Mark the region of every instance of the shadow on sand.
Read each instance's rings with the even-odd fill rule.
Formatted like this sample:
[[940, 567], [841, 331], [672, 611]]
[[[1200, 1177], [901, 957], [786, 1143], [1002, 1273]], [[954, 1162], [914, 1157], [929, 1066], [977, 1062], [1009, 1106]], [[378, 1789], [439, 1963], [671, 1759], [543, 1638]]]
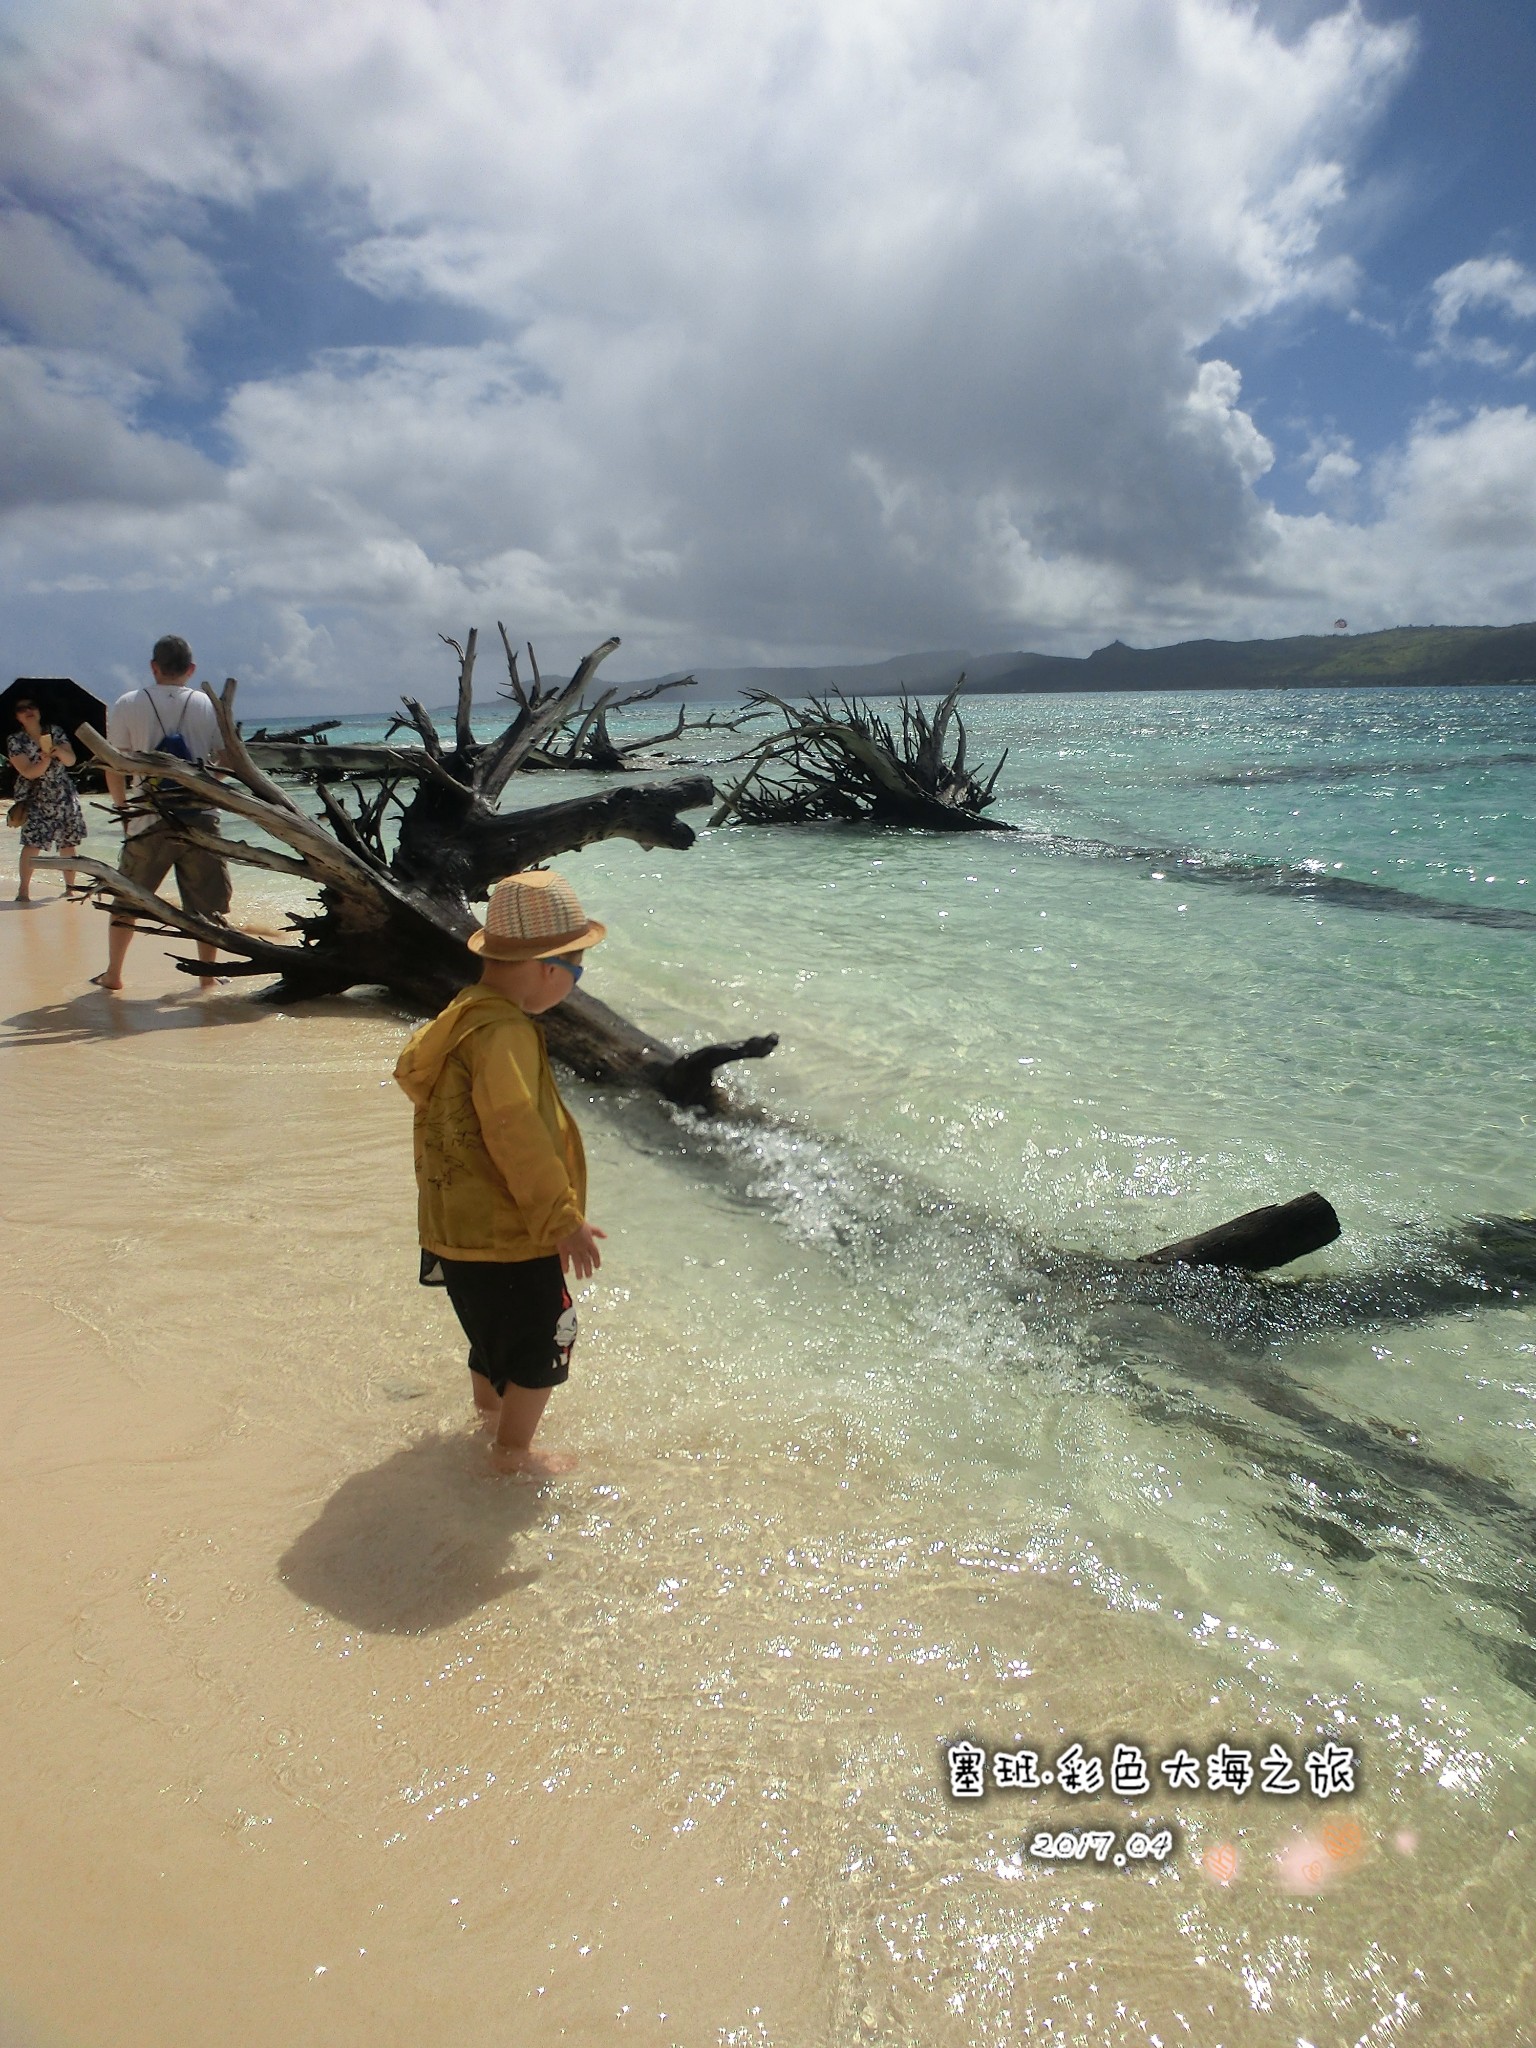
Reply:
[[250, 1021], [254, 1011], [248, 1000], [221, 993], [201, 992], [189, 985], [188, 992], [136, 997], [91, 988], [67, 1001], [40, 1006], [0, 1020], [0, 1030], [11, 1040], [24, 1038], [33, 1045], [56, 1046], [129, 1037], [152, 1032], [208, 1028], [216, 1025]]
[[347, 1479], [279, 1561], [278, 1576], [296, 1597], [372, 1634], [424, 1634], [455, 1625], [477, 1609], [537, 1580], [537, 1571], [508, 1569], [507, 1556], [512, 1539], [538, 1522], [546, 1511], [544, 1487], [490, 1475], [482, 1438], [434, 1433], [395, 1453], [381, 1465]]
[[378, 992], [275, 1004], [256, 995], [229, 988], [201, 992], [189, 976], [187, 989], [142, 996], [90, 987], [66, 1001], [40, 1006], [0, 1020], [0, 1042], [24, 1038], [33, 1045], [56, 1046], [128, 1037], [154, 1032], [208, 1028], [228, 1024], [251, 1024], [289, 1012], [311, 1017], [355, 1018], [363, 1014], [403, 1018], [405, 1013]]

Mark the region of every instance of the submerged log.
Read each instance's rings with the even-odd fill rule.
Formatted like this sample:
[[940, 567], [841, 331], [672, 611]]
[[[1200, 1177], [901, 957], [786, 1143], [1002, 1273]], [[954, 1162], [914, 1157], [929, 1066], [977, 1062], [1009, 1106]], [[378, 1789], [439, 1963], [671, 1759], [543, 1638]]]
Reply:
[[657, 1041], [596, 998], [579, 989], [541, 1019], [552, 1054], [587, 1079], [652, 1088], [677, 1106], [716, 1109], [721, 1106], [713, 1077], [720, 1066], [743, 1059], [760, 1059], [771, 1053], [779, 1042], [775, 1033], [729, 1043], [712, 1044], [683, 1055]]
[[1331, 1204], [1315, 1190], [1285, 1203], [1267, 1205], [1245, 1213], [1210, 1230], [1173, 1243], [1142, 1256], [1140, 1265], [1215, 1266], [1257, 1272], [1285, 1264], [1332, 1243], [1341, 1235], [1341, 1224]]

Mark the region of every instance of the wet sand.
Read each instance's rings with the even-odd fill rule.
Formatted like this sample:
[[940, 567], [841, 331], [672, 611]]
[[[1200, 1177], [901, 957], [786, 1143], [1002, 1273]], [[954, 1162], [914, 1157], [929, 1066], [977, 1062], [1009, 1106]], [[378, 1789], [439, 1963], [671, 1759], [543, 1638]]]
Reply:
[[86, 988], [105, 941], [99, 914], [54, 903], [2, 913], [6, 1362], [0, 1385], [0, 1509], [8, 1566], [0, 1721], [11, 1795], [0, 1879], [7, 1998], [22, 2040], [84, 2048], [603, 2041], [694, 2044], [1193, 2040], [1204, 2044], [1354, 2041], [1406, 1996], [1404, 2025], [1371, 2039], [1512, 2043], [1531, 1954], [1514, 1908], [1530, 1852], [1509, 1833], [1508, 1784], [1451, 1812], [1431, 1781], [1375, 1781], [1355, 1806], [1366, 1870], [1320, 1899], [1221, 1884], [1201, 1859], [1233, 1842], [1256, 1869], [1296, 1834], [1291, 1812], [1184, 1810], [1176, 1863], [1156, 1876], [1033, 1867], [1016, 1852], [1041, 1812], [1003, 1799], [958, 1811], [940, 1790], [941, 1742], [965, 1730], [1014, 1742], [1175, 1728], [1194, 1739], [1345, 1718], [1340, 1691], [1311, 1672], [1266, 1670], [1237, 1632], [1197, 1647], [1159, 1618], [1109, 1612], [1084, 1588], [1024, 1565], [969, 1499], [962, 1443], [951, 1481], [926, 1479], [807, 1379], [731, 1387], [689, 1269], [731, 1260], [736, 1293], [773, 1300], [783, 1253], [672, 1191], [666, 1169], [583, 1109], [612, 1238], [602, 1281], [584, 1300], [583, 1370], [552, 1408], [549, 1436], [580, 1451], [579, 1473], [543, 1487], [489, 1478], [445, 1304], [416, 1286], [407, 1109], [387, 1075], [408, 1022], [384, 1006], [341, 1002], [296, 1016], [192, 987], [141, 937], [122, 999]]

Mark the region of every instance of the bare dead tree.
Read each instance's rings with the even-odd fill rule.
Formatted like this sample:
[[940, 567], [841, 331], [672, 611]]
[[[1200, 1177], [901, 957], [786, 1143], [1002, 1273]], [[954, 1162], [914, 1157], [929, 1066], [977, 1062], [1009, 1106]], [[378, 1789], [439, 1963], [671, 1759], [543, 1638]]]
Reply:
[[[435, 1007], [478, 974], [479, 962], [464, 943], [477, 922], [470, 908], [501, 877], [615, 835], [683, 851], [696, 837], [679, 813], [710, 803], [716, 791], [706, 775], [620, 788], [558, 804], [502, 813], [496, 802], [533, 747], [577, 705], [597, 666], [618, 643], [610, 640], [585, 657], [567, 684], [544, 691], [496, 739], [476, 743], [470, 727], [475, 637], [462, 648], [453, 746], [446, 748], [429, 713], [408, 698], [403, 719], [421, 745], [361, 749], [315, 743], [302, 749], [323, 813], [317, 819], [257, 763], [236, 726], [234, 678], [213, 699], [221, 726], [223, 773], [163, 755], [123, 753], [87, 724], [77, 734], [96, 758], [123, 775], [174, 781], [216, 820], [173, 819], [185, 839], [225, 858], [309, 883], [319, 902], [315, 911], [290, 917], [293, 941], [275, 940], [184, 911], [100, 862], [73, 860], [94, 877], [102, 896], [172, 934], [211, 943], [228, 956], [223, 972], [277, 978], [273, 994], [284, 1000], [335, 994], [358, 985], [383, 985], [417, 1006]], [[579, 991], [549, 1017], [551, 1049], [589, 1078], [647, 1086], [680, 1103], [718, 1107], [714, 1071], [735, 1059], [764, 1057], [777, 1041], [771, 1034], [680, 1054]], [[237, 820], [262, 836], [228, 836], [223, 820]], [[151, 792], [147, 806], [171, 815]]]
[[734, 733], [763, 712], [757, 710], [690, 717], [687, 705], [679, 705], [676, 721], [669, 729], [619, 741], [612, 736], [608, 722], [610, 712], [625, 710], [675, 689], [696, 687], [696, 678], [687, 677], [622, 694], [610, 689], [578, 717], [568, 720], [558, 736], [539, 752], [531, 765], [605, 772], [626, 771], [690, 732], [721, 731]]
[[957, 707], [964, 675], [933, 713], [904, 693], [900, 701], [900, 735], [862, 699], [835, 692], [794, 704], [765, 691], [746, 692], [749, 705], [779, 712], [784, 725], [749, 752], [747, 769], [717, 808], [709, 822], [717, 826], [735, 817], [745, 823], [770, 824], [836, 821], [907, 825], [933, 830], [1013, 830], [1011, 826], [984, 817], [1007, 754], [1006, 748], [984, 783], [966, 765], [967, 735]]
[[[691, 732], [735, 731], [764, 713], [757, 709], [697, 716], [681, 705], [671, 728], [617, 740], [609, 727], [609, 716], [675, 691], [697, 687], [695, 677], [685, 676], [627, 691], [615, 685], [587, 704], [583, 692], [598, 664], [617, 642], [590, 655], [582, 690], [545, 684], [531, 642], [525, 646], [532, 681], [522, 679], [521, 658], [501, 621], [497, 621], [508, 677], [497, 693], [517, 708], [504, 736], [519, 745], [517, 765], [527, 771], [562, 770], [625, 772], [646, 764], [646, 758]], [[340, 721], [327, 721], [279, 732], [263, 727], [246, 736], [260, 765], [277, 772], [301, 776], [328, 775], [340, 769], [347, 777], [392, 773], [396, 760], [374, 743], [315, 744]], [[476, 628], [463, 643], [447, 635], [438, 635], [459, 659], [459, 685], [455, 719], [455, 773], [473, 767], [481, 750], [466, 722], [479, 641]], [[386, 745], [396, 732], [411, 732], [424, 750], [444, 759], [434, 723], [416, 698], [404, 697], [404, 714], [397, 714], [386, 732]]]
[[[603, 772], [626, 771], [640, 758], [682, 737], [685, 732], [712, 730], [737, 731], [751, 714], [722, 715], [712, 712], [701, 718], [689, 718], [687, 706], [680, 706], [672, 728], [621, 741], [615, 740], [608, 725], [609, 715], [658, 698], [668, 693], [697, 687], [695, 676], [687, 675], [625, 692], [619, 685], [606, 690], [591, 703], [565, 715], [547, 737], [530, 751], [526, 763], [532, 769], [569, 769]], [[501, 687], [501, 694], [517, 704], [519, 721], [531, 720], [556, 694], [544, 686], [533, 645], [525, 643], [532, 683], [522, 682], [519, 653], [512, 646], [504, 625], [498, 621], [508, 669], [508, 682]]]

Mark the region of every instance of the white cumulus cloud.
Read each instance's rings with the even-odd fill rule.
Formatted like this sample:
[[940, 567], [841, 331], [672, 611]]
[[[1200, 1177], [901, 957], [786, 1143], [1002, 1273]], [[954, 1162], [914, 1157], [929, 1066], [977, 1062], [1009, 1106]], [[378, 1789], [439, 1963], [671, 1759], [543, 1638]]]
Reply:
[[1466, 260], [1436, 278], [1431, 288], [1434, 351], [1444, 357], [1459, 357], [1493, 369], [1536, 369], [1536, 357], [1530, 350], [1484, 332], [1470, 331], [1472, 315], [1502, 314], [1509, 322], [1536, 322], [1536, 275], [1511, 257], [1482, 257]]
[[[1275, 520], [1276, 566], [1296, 590], [1315, 594], [1319, 605], [1332, 593], [1357, 630], [1403, 623], [1510, 621], [1531, 616], [1536, 545], [1536, 415], [1526, 406], [1480, 408], [1464, 418], [1431, 410], [1418, 420], [1402, 446], [1371, 465], [1359, 479], [1370, 491], [1374, 514], [1358, 521], [1321, 513], [1309, 519]], [[1449, 616], [1446, 591], [1455, 592], [1456, 613]]]

